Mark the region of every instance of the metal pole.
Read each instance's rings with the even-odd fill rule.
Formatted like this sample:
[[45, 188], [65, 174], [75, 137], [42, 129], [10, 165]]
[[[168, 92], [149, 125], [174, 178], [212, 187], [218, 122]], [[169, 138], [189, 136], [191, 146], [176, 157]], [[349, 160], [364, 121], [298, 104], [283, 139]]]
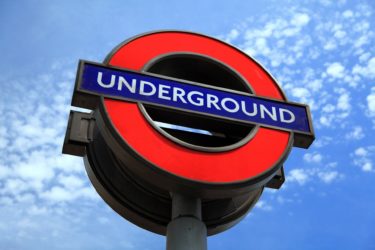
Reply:
[[172, 218], [170, 222], [167, 227], [167, 250], [207, 250], [207, 232], [206, 225], [202, 222], [201, 207], [201, 200], [197, 198], [189, 197], [180, 194], [174, 193], [172, 195]]

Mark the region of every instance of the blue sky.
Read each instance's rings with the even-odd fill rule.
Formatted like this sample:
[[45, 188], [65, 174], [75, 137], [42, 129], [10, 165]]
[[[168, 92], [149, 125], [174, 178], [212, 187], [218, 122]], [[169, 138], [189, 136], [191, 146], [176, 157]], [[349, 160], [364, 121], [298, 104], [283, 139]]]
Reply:
[[86, 59], [100, 62], [115, 45], [134, 35], [148, 31], [162, 29], [179, 29], [199, 32], [220, 38], [240, 48], [261, 62], [277, 79], [290, 100], [309, 104], [312, 110], [317, 139], [308, 151], [294, 148], [285, 165], [287, 179], [282, 189], [277, 191], [266, 191], [257, 205], [245, 219], [229, 231], [208, 238], [209, 249], [375, 249], [375, 136], [375, 3], [371, 1], [328, 0], [312, 1], [141, 1], [18, 1], [4, 0], [0, 2], [0, 87], [0, 249], [165, 249], [165, 238], [143, 230], [124, 220], [110, 209], [96, 193], [87, 178], [81, 158], [61, 154], [61, 150], [78, 59]]

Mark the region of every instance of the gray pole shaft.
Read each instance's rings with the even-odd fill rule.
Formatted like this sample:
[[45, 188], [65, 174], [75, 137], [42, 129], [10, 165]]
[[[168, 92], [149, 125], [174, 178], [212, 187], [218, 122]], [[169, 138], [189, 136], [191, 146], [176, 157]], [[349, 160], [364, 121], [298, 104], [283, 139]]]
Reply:
[[172, 196], [172, 219], [167, 227], [167, 250], [207, 250], [207, 230], [205, 225], [202, 221], [201, 210], [201, 203], [200, 199], [196, 198], [189, 197], [174, 193]]

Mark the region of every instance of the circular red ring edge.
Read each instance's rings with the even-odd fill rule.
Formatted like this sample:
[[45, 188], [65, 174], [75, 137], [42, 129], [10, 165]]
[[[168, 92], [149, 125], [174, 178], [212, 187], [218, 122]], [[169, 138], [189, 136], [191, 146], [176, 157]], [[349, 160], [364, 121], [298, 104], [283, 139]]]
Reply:
[[[149, 124], [140, 111], [136, 103], [130, 103], [108, 99], [104, 99], [104, 103], [110, 119], [113, 125], [123, 139], [142, 157], [161, 169], [177, 176], [195, 181], [199, 181], [211, 183], [228, 183], [244, 181], [260, 175], [279, 162], [283, 155], [287, 153], [291, 133], [283, 131], [260, 127], [253, 139], [243, 146], [230, 151], [216, 153], [196, 151], [174, 143], [159, 133]], [[284, 99], [283, 95], [274, 80], [265, 72], [263, 68], [240, 51], [215, 39], [197, 34], [181, 32], [160, 32], [141, 36], [125, 44], [116, 51], [109, 60], [109, 65], [136, 70], [141, 70], [146, 63], [158, 56], [169, 53], [188, 52], [206, 55], [224, 63], [234, 69], [250, 83], [256, 95], [279, 99]]]

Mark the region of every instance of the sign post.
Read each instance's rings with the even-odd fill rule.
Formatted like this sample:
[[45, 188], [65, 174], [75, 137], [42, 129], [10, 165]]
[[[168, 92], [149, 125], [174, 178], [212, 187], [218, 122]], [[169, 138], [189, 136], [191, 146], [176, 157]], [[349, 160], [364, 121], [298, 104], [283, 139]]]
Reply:
[[198, 250], [207, 250], [207, 239], [206, 241], [207, 232], [206, 225], [202, 222], [201, 207], [201, 202], [199, 198], [188, 197], [180, 194], [174, 193], [172, 196], [172, 217], [167, 227], [167, 250], [187, 250], [191, 249]]
[[91, 114], [71, 111], [62, 153], [83, 156], [89, 178], [100, 195], [112, 208], [126, 219], [147, 230], [167, 236], [167, 250], [207, 249], [206, 236], [216, 234], [228, 229], [237, 223], [248, 213], [258, 200], [264, 188], [280, 188], [284, 181], [283, 163], [294, 146], [308, 149], [315, 137], [308, 105], [289, 102], [273, 77], [255, 60], [236, 48], [219, 40], [196, 33], [179, 31], [160, 31], [140, 35], [124, 42], [114, 49], [102, 63], [80, 60], [71, 105], [92, 110]]

